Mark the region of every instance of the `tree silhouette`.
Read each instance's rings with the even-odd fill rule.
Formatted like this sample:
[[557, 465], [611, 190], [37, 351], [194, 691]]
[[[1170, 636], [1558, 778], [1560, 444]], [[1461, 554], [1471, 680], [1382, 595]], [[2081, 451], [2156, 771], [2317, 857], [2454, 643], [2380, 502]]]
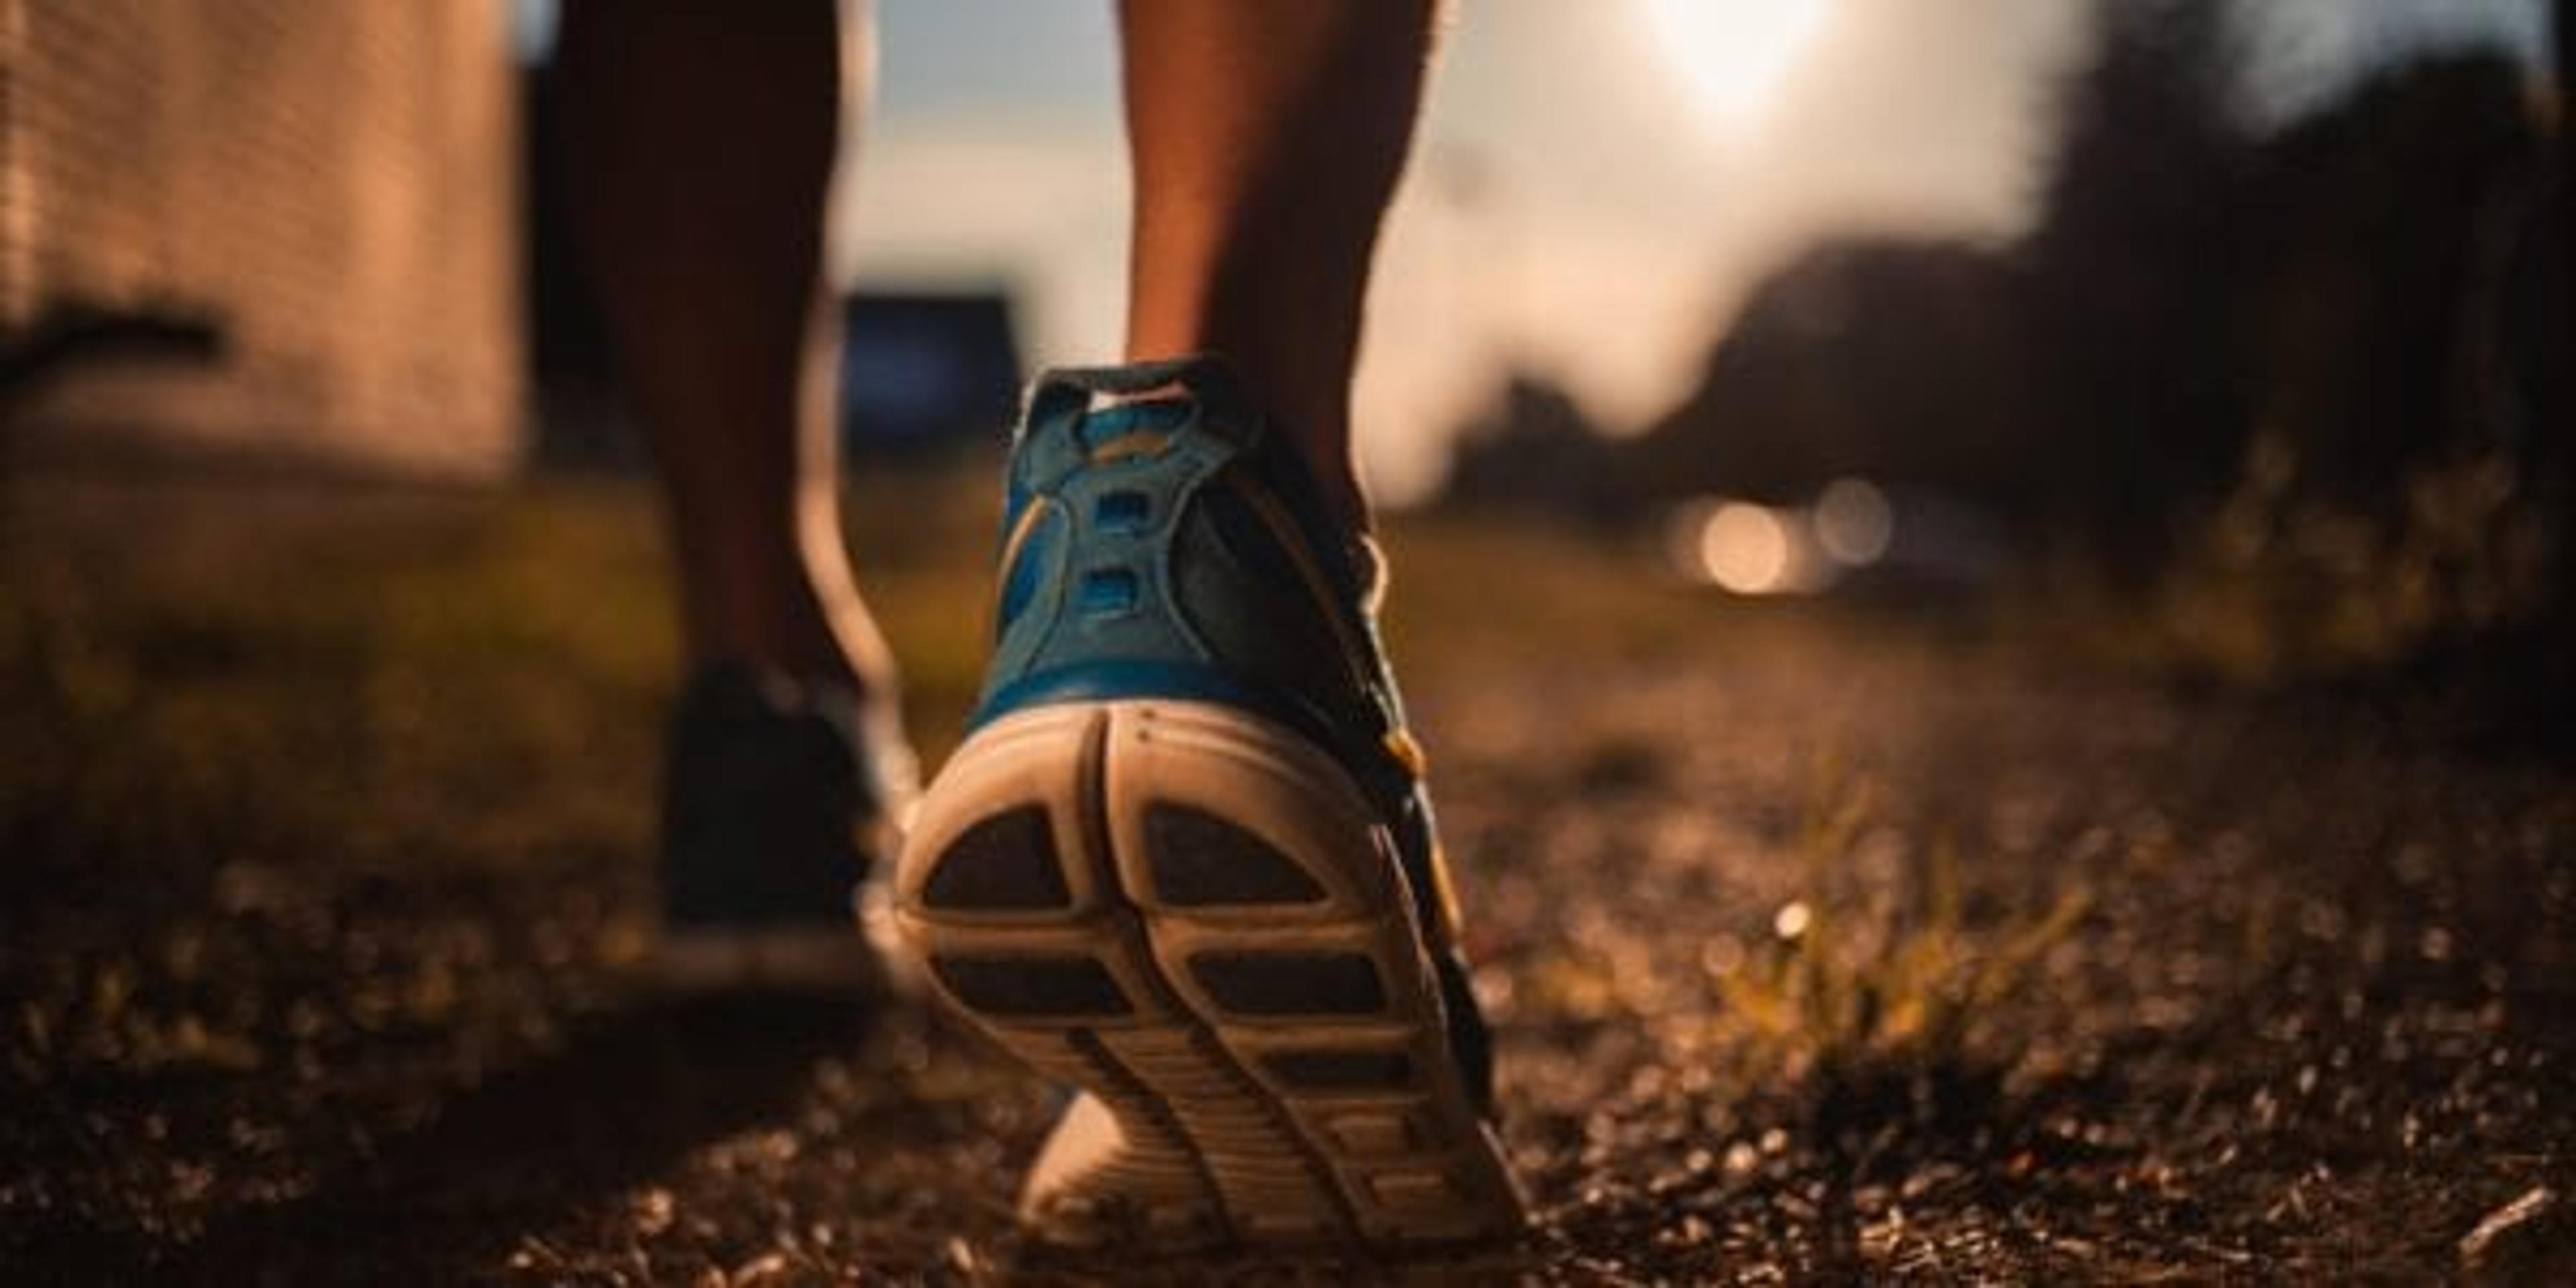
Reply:
[[2255, 165], [2253, 141], [2230, 109], [2230, 94], [2242, 61], [2221, 0], [2105, 5], [2106, 31], [2097, 58], [2062, 89], [2063, 133], [2041, 197], [2038, 229], [2024, 250], [2031, 331], [2045, 349], [2040, 390], [2048, 433], [2032, 447], [2043, 458], [2058, 511], [2130, 565], [2140, 565], [2162, 549], [2175, 499], [2214, 492], [2231, 476], [2240, 456], [2249, 379], [2237, 305], [2263, 251], [2250, 236], [2248, 178]]

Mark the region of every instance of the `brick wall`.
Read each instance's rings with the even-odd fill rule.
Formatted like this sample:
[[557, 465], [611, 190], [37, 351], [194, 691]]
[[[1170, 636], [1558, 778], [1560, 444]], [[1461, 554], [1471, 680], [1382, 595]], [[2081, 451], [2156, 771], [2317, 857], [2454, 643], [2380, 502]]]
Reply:
[[214, 360], [107, 351], [67, 359], [14, 401], [12, 434], [37, 451], [241, 454], [450, 475], [496, 475], [517, 459], [522, 439], [516, 73], [508, 51], [505, 0], [0, 0], [0, 328], [23, 337], [70, 313], [204, 318], [221, 338]]

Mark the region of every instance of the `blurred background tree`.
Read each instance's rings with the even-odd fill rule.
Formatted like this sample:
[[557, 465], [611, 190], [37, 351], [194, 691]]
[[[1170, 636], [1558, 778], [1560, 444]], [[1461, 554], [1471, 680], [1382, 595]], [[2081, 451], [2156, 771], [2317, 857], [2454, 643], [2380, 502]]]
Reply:
[[[2256, 31], [2228, 0], [2103, 5], [2096, 48], [2059, 86], [2060, 128], [2028, 236], [2008, 245], [1877, 237], [1820, 242], [1772, 274], [1711, 348], [1697, 389], [1641, 438], [1585, 448], [1529, 377], [1469, 445], [1453, 482], [1463, 503], [1566, 506], [1610, 522], [1714, 494], [1794, 506], [1845, 475], [1942, 498], [1983, 514], [2036, 563], [2124, 589], [2185, 646], [2248, 678], [2375, 670], [2438, 657], [2543, 668], [2564, 684], [2570, 521], [2570, 275], [2565, 108], [2576, 1], [2555, 0], [2555, 83], [2497, 49], [2422, 50], [2381, 65], [2329, 99], [2270, 119], [2248, 106]], [[1544, 469], [1528, 461], [1535, 438], [1549, 442]]]

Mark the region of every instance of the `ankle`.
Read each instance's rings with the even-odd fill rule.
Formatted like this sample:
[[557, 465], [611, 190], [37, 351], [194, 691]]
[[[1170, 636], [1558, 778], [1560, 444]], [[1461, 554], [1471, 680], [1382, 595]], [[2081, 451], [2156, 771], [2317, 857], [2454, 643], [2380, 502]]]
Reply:
[[755, 576], [715, 579], [718, 588], [693, 598], [688, 631], [688, 662], [696, 671], [731, 663], [805, 684], [819, 684], [846, 690], [864, 702], [893, 701], [899, 685], [890, 651], [844, 570], [836, 576], [799, 562]]
[[1328, 509], [1351, 533], [1363, 536], [1373, 533], [1373, 519], [1366, 493], [1347, 449], [1348, 433], [1346, 429], [1335, 430], [1322, 439], [1292, 424], [1284, 426], [1296, 440], [1319, 488], [1320, 497]]
[[1331, 395], [1301, 397], [1287, 391], [1295, 386], [1266, 386], [1247, 375], [1247, 388], [1254, 403], [1268, 418], [1271, 432], [1286, 439], [1316, 486], [1318, 497], [1332, 518], [1350, 533], [1364, 535], [1372, 531], [1370, 507], [1353, 458], [1346, 394], [1338, 384]]
[[1354, 459], [1350, 421], [1348, 365], [1261, 359], [1246, 346], [1205, 345], [1153, 348], [1131, 342], [1125, 361], [1131, 364], [1170, 360], [1174, 355], [1201, 354], [1213, 357], [1239, 382], [1250, 405], [1266, 417], [1272, 432], [1289, 440], [1332, 517], [1355, 534], [1372, 532], [1372, 514]]

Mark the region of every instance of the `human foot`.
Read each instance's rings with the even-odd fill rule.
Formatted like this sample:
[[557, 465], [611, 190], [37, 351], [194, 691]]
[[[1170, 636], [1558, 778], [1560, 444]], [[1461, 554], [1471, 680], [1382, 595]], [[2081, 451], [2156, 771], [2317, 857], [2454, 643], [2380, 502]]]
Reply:
[[1039, 383], [1013, 454], [995, 659], [966, 741], [930, 788], [897, 870], [898, 922], [944, 1001], [1037, 1070], [1080, 1089], [1024, 1186], [1022, 1216], [1045, 1238], [1067, 1243], [1413, 1245], [1491, 1240], [1520, 1229], [1523, 1206], [1490, 1131], [1490, 1041], [1465, 982], [1415, 749], [1376, 638], [1372, 610], [1380, 575], [1373, 547], [1332, 517], [1296, 448], [1249, 412], [1221, 367], [1187, 361], [1056, 375]]

